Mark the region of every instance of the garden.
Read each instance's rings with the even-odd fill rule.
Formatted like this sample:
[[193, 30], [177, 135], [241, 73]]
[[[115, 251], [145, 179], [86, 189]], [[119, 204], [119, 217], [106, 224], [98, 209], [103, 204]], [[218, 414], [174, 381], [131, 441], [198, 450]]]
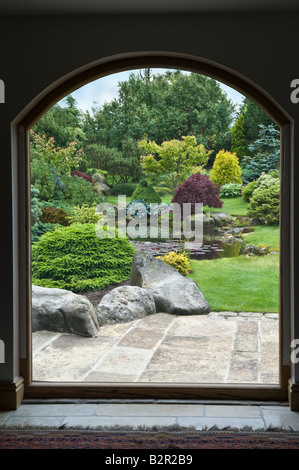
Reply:
[[[72, 94], [65, 98], [64, 105], [56, 104], [30, 130], [32, 285], [64, 289], [85, 295], [95, 306], [105, 293], [115, 286], [129, 284], [133, 254], [137, 250], [153, 254], [178, 270], [182, 275], [195, 281], [213, 311], [254, 312], [279, 312], [279, 227], [280, 205], [280, 131], [267, 114], [246, 97], [237, 110], [215, 80], [193, 73], [186, 75], [177, 70], [155, 75], [148, 68], [119, 83], [119, 96], [109, 103], [93, 108], [92, 112], [79, 110]], [[175, 202], [182, 211], [185, 203], [191, 205], [190, 224], [195, 224], [196, 203], [203, 204], [203, 243], [192, 248], [186, 237], [176, 237], [173, 230], [172, 206]], [[145, 230], [137, 237], [124, 236], [116, 222], [114, 237], [99, 237], [95, 228], [105, 220], [98, 206], [109, 203], [116, 215], [124, 209], [126, 228], [130, 226], [137, 230], [144, 223]], [[166, 214], [169, 221], [170, 232], [166, 238], [158, 231], [155, 238], [150, 235], [150, 222], [155, 217], [159, 225]], [[119, 208], [120, 197], [126, 201], [125, 207]]]

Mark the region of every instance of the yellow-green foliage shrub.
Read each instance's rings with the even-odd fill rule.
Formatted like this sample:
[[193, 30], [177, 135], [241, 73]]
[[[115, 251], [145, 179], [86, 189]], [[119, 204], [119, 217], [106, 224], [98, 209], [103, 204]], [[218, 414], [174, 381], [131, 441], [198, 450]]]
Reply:
[[220, 150], [217, 154], [212, 168], [209, 175], [211, 180], [218, 185], [222, 186], [231, 183], [242, 184], [241, 175], [241, 170], [238, 158], [235, 153], [233, 153], [224, 150]]
[[172, 251], [167, 254], [162, 256], [158, 256], [157, 258], [161, 259], [166, 263], [173, 267], [178, 271], [184, 276], [188, 275], [191, 271], [191, 266], [188, 257], [185, 252], [181, 253], [174, 252]]

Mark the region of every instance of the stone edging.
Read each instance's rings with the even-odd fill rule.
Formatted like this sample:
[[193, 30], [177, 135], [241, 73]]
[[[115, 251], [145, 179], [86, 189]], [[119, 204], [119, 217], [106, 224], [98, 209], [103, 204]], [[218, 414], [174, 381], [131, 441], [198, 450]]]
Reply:
[[210, 312], [207, 317], [218, 318], [226, 318], [224, 319], [233, 318], [231, 319], [238, 317], [238, 319], [251, 320], [277, 320], [279, 319], [279, 315], [278, 313], [274, 313], [246, 312], [236, 312], [226, 311], [223, 311], [219, 312]]

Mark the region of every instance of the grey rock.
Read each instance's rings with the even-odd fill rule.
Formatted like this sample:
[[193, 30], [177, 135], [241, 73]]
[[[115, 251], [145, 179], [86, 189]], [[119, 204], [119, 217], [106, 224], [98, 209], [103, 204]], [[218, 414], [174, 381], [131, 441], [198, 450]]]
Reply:
[[178, 315], [191, 315], [206, 314], [210, 312], [210, 308], [206, 300], [194, 280], [184, 277], [174, 268], [167, 264], [163, 261], [147, 253], [137, 252], [134, 253], [130, 279], [131, 285], [135, 285], [143, 288], [152, 294], [155, 301], [157, 312], [163, 312]]
[[246, 245], [244, 249], [244, 254], [248, 255], [249, 256], [260, 256], [268, 254], [269, 252], [270, 251], [268, 246], [263, 247], [259, 247], [255, 245]]
[[102, 298], [96, 309], [98, 322], [101, 324], [110, 323], [110, 324], [127, 322], [142, 318], [148, 315], [156, 313], [155, 301], [152, 295], [148, 291], [137, 286], [121, 286], [113, 289]]
[[95, 174], [92, 178], [92, 181], [95, 189], [100, 196], [107, 196], [109, 193], [111, 188], [110, 187], [105, 181], [103, 177], [99, 174]]
[[226, 225], [231, 222], [233, 221], [233, 219], [231, 215], [225, 212], [218, 212], [212, 213], [211, 211], [210, 216], [210, 217], [214, 218], [215, 226], [221, 226]]
[[67, 290], [55, 288], [48, 288], [37, 286], [32, 286], [32, 331], [39, 331], [44, 330], [58, 332], [66, 332], [88, 337], [92, 337], [98, 332], [99, 324], [97, 320], [95, 310], [91, 303], [83, 296], [75, 294]]

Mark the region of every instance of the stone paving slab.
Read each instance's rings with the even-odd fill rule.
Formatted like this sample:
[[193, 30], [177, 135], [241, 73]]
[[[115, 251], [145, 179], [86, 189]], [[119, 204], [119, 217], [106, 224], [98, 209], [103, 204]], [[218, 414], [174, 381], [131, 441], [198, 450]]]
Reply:
[[72, 403], [38, 404], [34, 403], [28, 404], [23, 403], [16, 411], [0, 411], [0, 429], [27, 428], [47, 428], [82, 429], [111, 428], [123, 429], [143, 427], [150, 428], [154, 426], [160, 428], [171, 426], [191, 427], [196, 430], [219, 429], [225, 428], [261, 430], [270, 431], [274, 428], [289, 431], [299, 431], [299, 412], [294, 412], [289, 409], [288, 404], [274, 405], [235, 404], [175, 403], [101, 403], [96, 402], [92, 403]]
[[104, 325], [94, 338], [86, 338], [64, 333], [37, 332], [33, 334], [33, 381], [109, 382], [126, 383], [134, 382], [197, 383], [278, 383], [279, 325], [278, 314], [267, 314], [247, 312], [212, 312], [208, 315], [188, 316], [179, 316], [163, 313], [154, 314], [136, 321], [113, 325]]

